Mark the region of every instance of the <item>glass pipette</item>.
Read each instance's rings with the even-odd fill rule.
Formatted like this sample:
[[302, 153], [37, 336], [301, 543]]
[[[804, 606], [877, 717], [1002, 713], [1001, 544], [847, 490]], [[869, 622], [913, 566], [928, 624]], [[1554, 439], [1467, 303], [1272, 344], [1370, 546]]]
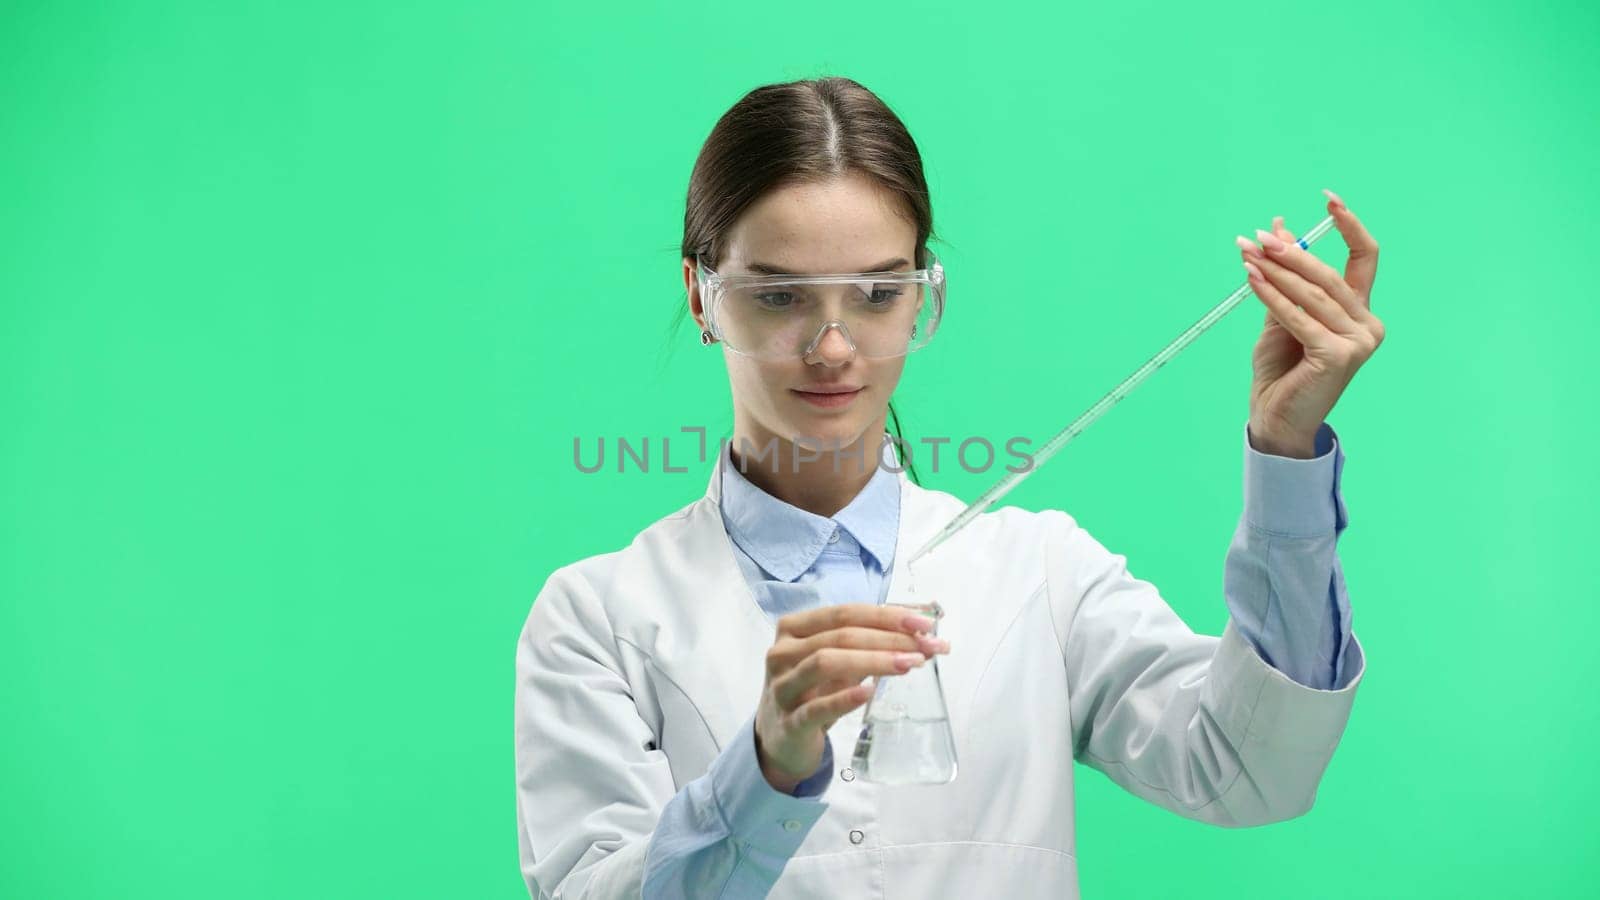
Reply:
[[[1054, 455], [1072, 439], [1235, 307], [1251, 292], [1248, 279], [1240, 287], [1068, 425], [1030, 457], [1026, 469], [1009, 472], [945, 526], [907, 561], [908, 568], [991, 506]], [[1328, 216], [1294, 242], [1303, 249], [1307, 249], [1334, 227], [1333, 217]]]

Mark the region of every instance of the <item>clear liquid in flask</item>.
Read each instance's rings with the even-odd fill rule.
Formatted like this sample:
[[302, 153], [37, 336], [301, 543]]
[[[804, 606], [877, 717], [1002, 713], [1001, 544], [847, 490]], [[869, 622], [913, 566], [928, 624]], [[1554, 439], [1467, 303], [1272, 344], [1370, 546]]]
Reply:
[[[864, 780], [887, 785], [948, 783], [955, 778], [957, 767], [956, 751], [935, 657], [903, 674], [879, 677], [863, 715], [862, 727], [853, 755], [852, 766]], [[932, 633], [936, 635], [942, 611], [936, 602], [928, 603], [891, 604], [934, 620]]]

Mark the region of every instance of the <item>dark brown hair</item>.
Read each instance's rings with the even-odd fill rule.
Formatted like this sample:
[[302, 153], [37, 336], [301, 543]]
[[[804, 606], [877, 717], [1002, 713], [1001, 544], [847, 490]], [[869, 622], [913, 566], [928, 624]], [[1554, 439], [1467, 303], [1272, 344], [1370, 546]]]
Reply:
[[[919, 150], [902, 121], [878, 96], [851, 78], [825, 77], [760, 86], [747, 93], [718, 120], [705, 142], [693, 168], [688, 189], [681, 250], [684, 257], [693, 257], [715, 270], [725, 249], [724, 236], [747, 208], [770, 190], [859, 173], [902, 200], [908, 219], [916, 225], [916, 267], [926, 266], [926, 244], [934, 236], [929, 195]], [[890, 431], [903, 448], [905, 441], [892, 401], [888, 405]], [[912, 481], [921, 484], [906, 451], [901, 459]], [[689, 316], [685, 303], [674, 326]]]

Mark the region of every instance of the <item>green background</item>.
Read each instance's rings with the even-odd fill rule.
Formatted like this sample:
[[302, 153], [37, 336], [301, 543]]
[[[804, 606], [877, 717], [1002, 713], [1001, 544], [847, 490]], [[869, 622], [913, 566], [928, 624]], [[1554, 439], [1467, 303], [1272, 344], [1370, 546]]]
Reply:
[[[1593, 4], [948, 4], [136, 3], [7, 4], [0, 18], [0, 879], [4, 897], [518, 897], [512, 741], [513, 646], [535, 593], [555, 566], [611, 549], [704, 491], [708, 462], [680, 474], [576, 471], [573, 437], [659, 441], [684, 426], [731, 428], [725, 368], [689, 328], [668, 328], [683, 297], [676, 254], [689, 169], [712, 123], [746, 91], [765, 82], [844, 73], [874, 89], [904, 118], [923, 151], [952, 288], [941, 339], [911, 359], [896, 399], [909, 435], [1046, 436], [1077, 414], [1243, 280], [1233, 239], [1283, 214], [1297, 233], [1322, 217], [1321, 187], [1340, 191], [1384, 248], [1373, 303], [1389, 334], [1328, 418], [1344, 442], [1350, 524], [1339, 546], [1370, 671], [1312, 814], [1278, 826], [1233, 832], [1192, 823], [1136, 800], [1084, 769], [1079, 807], [1082, 886], [1089, 897], [1427, 897], [1587, 895], [1600, 872], [1593, 665], [1596, 628], [1593, 226], [1600, 130], [1600, 9]], [[1260, 308], [1250, 299], [1005, 501], [1070, 511], [1202, 632], [1223, 627], [1222, 559], [1241, 510], [1242, 429]], [[971, 499], [995, 477], [948, 466], [924, 482]], [[1343, 264], [1336, 233], [1316, 252]]]

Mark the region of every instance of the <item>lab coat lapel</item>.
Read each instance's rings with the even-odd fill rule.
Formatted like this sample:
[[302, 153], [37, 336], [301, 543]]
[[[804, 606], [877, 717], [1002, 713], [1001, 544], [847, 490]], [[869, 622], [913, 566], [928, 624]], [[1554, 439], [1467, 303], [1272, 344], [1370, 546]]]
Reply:
[[754, 713], [764, 679], [765, 655], [775, 636], [775, 627], [758, 605], [737, 564], [732, 544], [721, 519], [719, 473], [714, 460], [705, 496], [689, 506], [683, 528], [675, 533], [676, 542], [656, 561], [657, 577], [665, 576], [660, 615], [668, 621], [653, 634], [653, 662], [665, 677], [688, 697], [703, 719], [719, 752], [725, 746], [748, 717]]

